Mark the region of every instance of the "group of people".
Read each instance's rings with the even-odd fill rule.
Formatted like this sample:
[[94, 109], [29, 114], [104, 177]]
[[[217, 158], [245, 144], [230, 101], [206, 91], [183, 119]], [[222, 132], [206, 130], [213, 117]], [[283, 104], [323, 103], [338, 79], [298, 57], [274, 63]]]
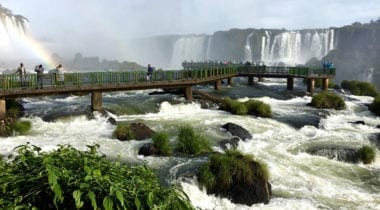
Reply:
[[323, 68], [326, 69], [333, 69], [334, 67], [333, 63], [332, 62], [328, 62], [324, 61], [323, 64]]
[[[37, 74], [37, 82], [36, 89], [41, 88], [39, 89], [43, 89], [43, 80], [44, 68], [42, 64], [36, 65], [34, 70]], [[22, 64], [21, 62], [16, 71], [16, 73], [19, 75], [20, 83], [22, 87], [26, 86], [26, 69], [23, 63]], [[55, 72], [57, 74], [56, 81], [59, 86], [62, 86], [64, 83], [64, 73], [62, 64], [60, 64], [56, 67]]]

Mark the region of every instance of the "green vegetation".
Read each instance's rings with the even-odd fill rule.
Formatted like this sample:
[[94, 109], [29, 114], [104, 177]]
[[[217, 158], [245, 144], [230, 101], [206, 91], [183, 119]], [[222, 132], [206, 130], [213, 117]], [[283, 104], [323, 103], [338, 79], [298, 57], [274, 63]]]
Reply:
[[31, 128], [31, 122], [29, 121], [19, 121], [19, 118], [23, 116], [24, 114], [22, 105], [15, 100], [13, 99], [7, 99], [6, 102], [6, 119], [1, 121], [0, 124], [0, 136], [4, 136], [5, 137], [15, 135], [19, 135], [17, 134], [24, 135], [28, 133], [28, 132]]
[[115, 138], [116, 138], [120, 140], [129, 140], [134, 139], [134, 134], [129, 124], [125, 123], [119, 123], [114, 131], [112, 135], [114, 139]]
[[4, 137], [8, 136], [17, 135], [24, 135], [28, 133], [30, 131], [31, 127], [31, 122], [29, 121], [14, 121], [16, 122], [11, 121], [13, 122], [1, 124], [0, 127], [0, 136], [4, 136]]
[[13, 126], [14, 130], [14, 132], [15, 132], [19, 134], [24, 135], [28, 133], [28, 132], [31, 128], [31, 122], [29, 121], [16, 121]]
[[194, 131], [193, 127], [189, 125], [182, 125], [184, 126], [180, 126], [179, 130], [178, 139], [176, 144], [176, 148], [179, 152], [191, 155], [197, 155], [202, 153], [211, 152], [212, 150], [210, 141], [201, 134]]
[[182, 191], [174, 186], [166, 187], [160, 186], [156, 175], [144, 165], [140, 166], [130, 166], [117, 162], [112, 162], [97, 153], [97, 145], [89, 146], [89, 151], [83, 152], [69, 146], [60, 146], [57, 150], [47, 153], [41, 152], [39, 147], [25, 145], [17, 147], [18, 153], [14, 160], [7, 162], [0, 160], [0, 209], [104, 209], [108, 210], [115, 209], [192, 209], [190, 201]]
[[362, 146], [359, 151], [360, 160], [365, 164], [369, 164], [375, 161], [376, 154], [376, 150], [372, 147], [368, 146]]
[[168, 134], [164, 132], [157, 132], [159, 133], [155, 133], [152, 138], [154, 146], [159, 152], [161, 155], [168, 156], [172, 155], [173, 152], [171, 147], [170, 147]]
[[364, 96], [371, 96], [375, 97], [377, 94], [376, 88], [375, 85], [372, 84], [367, 82], [354, 81], [350, 81], [344, 80], [343, 82], [342, 80], [341, 87], [344, 89], [346, 89], [350, 91], [353, 95]]
[[217, 153], [211, 155], [209, 162], [201, 167], [198, 178], [200, 184], [206, 187], [208, 192], [221, 192], [222, 194], [232, 186], [237, 183], [251, 185], [258, 179], [268, 180], [269, 176], [268, 168], [265, 164], [255, 161], [252, 155], [243, 155], [240, 151], [236, 150], [228, 150], [225, 154]]
[[380, 95], [377, 95], [374, 99], [373, 103], [369, 106], [369, 108], [372, 112], [378, 116], [380, 116]]
[[318, 108], [325, 108], [329, 109], [332, 108], [338, 110], [345, 109], [345, 104], [344, 100], [340, 97], [336, 95], [331, 92], [327, 91], [323, 91], [318, 94], [312, 97], [311, 106]]
[[261, 117], [271, 117], [272, 114], [270, 106], [260, 101], [255, 100], [251, 100], [244, 102], [240, 102], [232, 99], [228, 97], [224, 98], [220, 106], [220, 109], [231, 112], [231, 113], [241, 115], [245, 115], [249, 114]]

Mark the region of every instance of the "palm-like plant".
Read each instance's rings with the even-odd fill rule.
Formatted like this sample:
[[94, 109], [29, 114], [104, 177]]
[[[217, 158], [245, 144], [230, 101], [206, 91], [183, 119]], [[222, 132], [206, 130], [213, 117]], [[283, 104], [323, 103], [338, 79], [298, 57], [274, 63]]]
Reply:
[[12, 11], [5, 7], [4, 7], [0, 4], [0, 23], [7, 31], [9, 27], [7, 21], [8, 18], [12, 20], [13, 26], [15, 26], [22, 30], [23, 32], [25, 29], [25, 25], [28, 21], [29, 20], [25, 17], [21, 15], [16, 15], [12, 13]]

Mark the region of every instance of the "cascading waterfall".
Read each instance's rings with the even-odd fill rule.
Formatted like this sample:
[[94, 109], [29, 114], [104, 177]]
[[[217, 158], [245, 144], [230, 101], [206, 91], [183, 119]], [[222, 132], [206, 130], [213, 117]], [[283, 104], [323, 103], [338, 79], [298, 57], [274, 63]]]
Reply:
[[205, 58], [206, 56], [206, 60], [211, 60], [210, 54], [211, 50], [212, 38], [212, 36], [209, 36], [207, 44], [206, 54]]
[[282, 62], [288, 65], [302, 64], [306, 62], [310, 59], [314, 57], [320, 59], [327, 55], [329, 51], [334, 50], [334, 32], [333, 28], [328, 30], [324, 30], [306, 31], [287, 31], [271, 36], [267, 30], [262, 38], [261, 49], [261, 60], [270, 65], [274, 65], [278, 63]]
[[174, 45], [173, 52], [171, 60], [171, 68], [176, 69], [180, 69], [181, 67], [182, 62], [186, 60], [189, 61], [193, 60], [194, 62], [197, 61], [202, 61], [206, 60], [204, 50], [205, 52], [204, 45], [205, 41], [208, 40], [206, 35], [195, 35], [194, 36], [190, 36], [182, 37], [177, 40]]
[[246, 44], [244, 49], [245, 61], [253, 62], [252, 61], [252, 51], [250, 43], [250, 39], [254, 33], [250, 33], [247, 37], [246, 40]]

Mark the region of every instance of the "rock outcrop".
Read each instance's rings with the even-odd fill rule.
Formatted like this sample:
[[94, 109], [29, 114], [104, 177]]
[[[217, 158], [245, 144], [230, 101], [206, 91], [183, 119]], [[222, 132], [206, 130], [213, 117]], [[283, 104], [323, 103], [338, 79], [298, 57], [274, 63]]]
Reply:
[[241, 126], [233, 123], [227, 123], [223, 125], [222, 128], [226, 129], [231, 135], [236, 136], [243, 140], [251, 139], [252, 137], [251, 133], [247, 130]]

